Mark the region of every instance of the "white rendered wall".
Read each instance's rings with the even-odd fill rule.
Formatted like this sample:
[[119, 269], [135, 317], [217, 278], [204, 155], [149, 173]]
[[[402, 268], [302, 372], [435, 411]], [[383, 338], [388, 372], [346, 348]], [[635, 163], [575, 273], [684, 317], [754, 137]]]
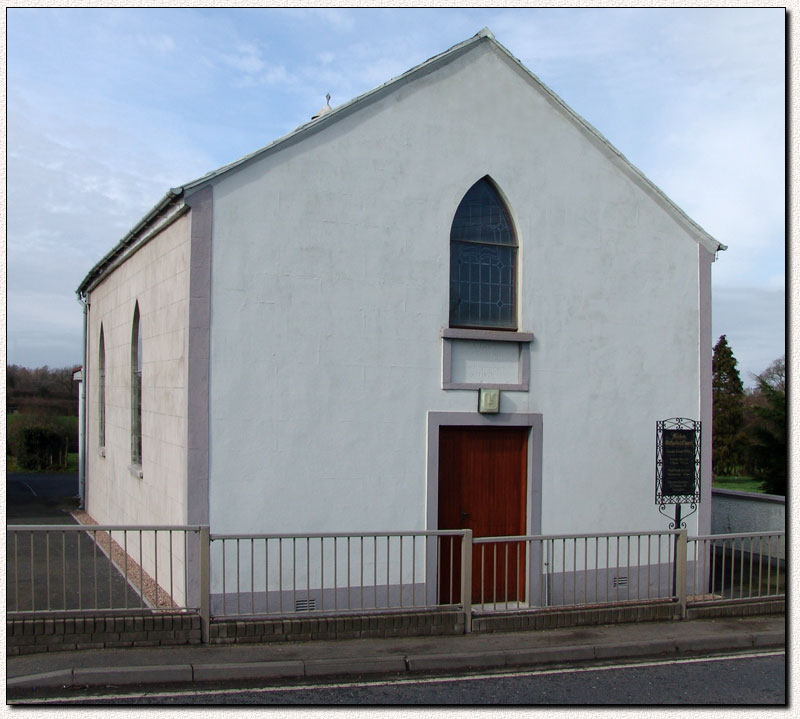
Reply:
[[658, 419], [699, 416], [698, 245], [600, 149], [500, 57], [484, 46], [297, 144], [221, 178], [214, 186], [210, 427], [210, 518], [214, 532], [278, 532], [424, 529], [426, 511], [427, 412], [477, 412], [476, 391], [442, 390], [442, 329], [448, 325], [449, 227], [463, 194], [480, 178], [490, 174], [507, 199], [520, 240], [519, 330], [532, 332], [530, 391], [502, 393], [501, 412], [543, 414], [542, 532], [561, 533], [667, 528], [654, 503], [655, 424]]
[[[91, 291], [88, 329], [87, 454], [87, 510], [100, 524], [184, 524], [186, 520], [186, 415], [187, 409], [186, 370], [189, 233], [189, 220], [185, 215], [142, 247]], [[142, 345], [142, 478], [135, 476], [131, 469], [131, 344], [134, 307], [138, 300]], [[106, 406], [105, 457], [101, 456], [99, 445], [98, 384], [98, 350], [101, 322], [103, 327], [106, 359]]]
[[771, 532], [782, 532], [786, 530], [785, 513], [785, 497], [727, 490], [715, 489], [713, 493], [712, 526], [712, 534]]

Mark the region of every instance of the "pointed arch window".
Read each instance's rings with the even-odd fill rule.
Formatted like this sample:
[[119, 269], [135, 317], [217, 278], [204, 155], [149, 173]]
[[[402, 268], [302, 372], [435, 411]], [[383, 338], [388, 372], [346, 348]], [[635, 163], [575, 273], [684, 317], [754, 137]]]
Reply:
[[105, 392], [106, 370], [104, 339], [104, 331], [101, 323], [100, 333], [98, 360], [98, 404], [99, 432], [98, 440], [100, 449], [105, 446]]
[[140, 324], [140, 315], [138, 302], [135, 306], [132, 328], [131, 351], [131, 460], [134, 465], [141, 465], [142, 459], [142, 427], [141, 420], [142, 414], [141, 410], [142, 398], [142, 340]]
[[517, 240], [508, 211], [493, 184], [485, 177], [474, 184], [468, 191], [457, 208], [451, 228], [450, 243], [450, 327], [517, 330], [516, 291]]

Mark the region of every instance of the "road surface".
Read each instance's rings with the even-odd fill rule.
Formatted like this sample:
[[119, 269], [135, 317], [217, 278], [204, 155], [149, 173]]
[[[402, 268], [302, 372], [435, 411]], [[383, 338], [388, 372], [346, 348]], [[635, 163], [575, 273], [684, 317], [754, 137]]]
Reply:
[[77, 689], [60, 696], [42, 697], [33, 701], [50, 704], [247, 705], [514, 705], [785, 705], [785, 656], [782, 651], [760, 654], [653, 661], [590, 667], [548, 669], [452, 677], [335, 683], [294, 686], [244, 687], [173, 689], [143, 688], [115, 692], [110, 688], [104, 696]]

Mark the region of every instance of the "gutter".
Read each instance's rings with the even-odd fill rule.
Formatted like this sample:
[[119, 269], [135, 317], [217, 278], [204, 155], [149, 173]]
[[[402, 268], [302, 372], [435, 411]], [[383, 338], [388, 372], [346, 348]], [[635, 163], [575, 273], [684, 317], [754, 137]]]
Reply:
[[127, 249], [132, 246], [144, 230], [162, 215], [163, 211], [184, 195], [184, 187], [171, 188], [158, 203], [127, 233], [123, 239], [92, 268], [76, 290], [81, 302], [81, 297], [85, 298], [90, 287], [119, 256]]

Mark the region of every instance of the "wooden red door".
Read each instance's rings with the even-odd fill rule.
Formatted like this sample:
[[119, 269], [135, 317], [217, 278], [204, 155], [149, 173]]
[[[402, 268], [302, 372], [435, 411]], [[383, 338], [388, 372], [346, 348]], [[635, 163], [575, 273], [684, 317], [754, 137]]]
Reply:
[[[525, 535], [526, 530], [527, 460], [528, 427], [441, 427], [439, 439], [439, 478], [438, 525], [440, 529], [472, 529], [474, 537]], [[524, 600], [526, 549], [523, 542], [474, 544], [472, 566], [472, 602], [479, 603]], [[439, 562], [440, 598], [441, 603], [458, 603], [460, 599], [460, 544], [443, 539]]]

